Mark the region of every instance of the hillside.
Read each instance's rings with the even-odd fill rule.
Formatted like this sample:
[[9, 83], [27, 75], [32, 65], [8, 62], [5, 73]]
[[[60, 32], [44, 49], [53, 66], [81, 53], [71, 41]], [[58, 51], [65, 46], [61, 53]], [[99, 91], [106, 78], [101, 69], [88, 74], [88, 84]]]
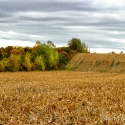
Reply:
[[80, 53], [76, 55], [70, 60], [71, 61], [67, 64], [66, 68], [70, 70], [85, 71], [93, 71], [110, 72], [125, 72], [125, 54], [100, 54]]

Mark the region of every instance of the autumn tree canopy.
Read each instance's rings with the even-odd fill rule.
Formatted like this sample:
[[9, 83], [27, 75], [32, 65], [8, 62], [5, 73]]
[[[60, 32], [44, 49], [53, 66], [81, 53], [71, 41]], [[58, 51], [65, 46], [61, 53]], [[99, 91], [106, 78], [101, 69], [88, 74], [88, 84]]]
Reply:
[[0, 71], [12, 71], [10, 72], [19, 71], [25, 71], [42, 70], [40, 71], [48, 70], [65, 69], [65, 66], [70, 60], [77, 52], [88, 52], [88, 48], [85, 43], [81, 42], [81, 40], [76, 38], [73, 38], [69, 41], [68, 46], [69, 47], [64, 47], [56, 48], [56, 47], [52, 41], [47, 41], [47, 43], [42, 43], [38, 40], [33, 47], [27, 47], [13, 46], [1, 47], [0, 50]]

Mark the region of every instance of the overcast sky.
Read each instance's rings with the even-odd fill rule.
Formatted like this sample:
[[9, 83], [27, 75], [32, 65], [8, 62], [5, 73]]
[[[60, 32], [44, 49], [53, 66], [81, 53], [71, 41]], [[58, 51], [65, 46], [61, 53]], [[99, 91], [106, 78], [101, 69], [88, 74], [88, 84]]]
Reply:
[[125, 1], [123, 0], [0, 0], [0, 47], [4, 46], [3, 47], [11, 45], [13, 46], [17, 45], [22, 46], [33, 46], [38, 39], [43, 43], [50, 40], [57, 46], [67, 46], [68, 41], [73, 38], [78, 38], [82, 41], [86, 43], [90, 48], [91, 52], [101, 52], [99, 53], [115, 51], [119, 53], [122, 49], [125, 53]]

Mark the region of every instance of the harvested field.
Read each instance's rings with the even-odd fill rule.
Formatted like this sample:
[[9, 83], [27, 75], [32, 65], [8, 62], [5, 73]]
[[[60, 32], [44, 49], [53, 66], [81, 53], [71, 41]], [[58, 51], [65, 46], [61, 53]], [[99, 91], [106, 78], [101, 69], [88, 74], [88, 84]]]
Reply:
[[83, 72], [61, 71], [52, 71], [50, 72], [26, 72], [4, 73], [0, 73], [0, 125], [60, 125], [125, 125], [125, 74], [111, 73], [105, 73]]
[[89, 54], [84, 53], [80, 53], [76, 55], [75, 55], [67, 65], [66, 68], [70, 70], [85, 71], [106, 72], [124, 73], [123, 72], [125, 73], [125, 54], [97, 54], [87, 53]]

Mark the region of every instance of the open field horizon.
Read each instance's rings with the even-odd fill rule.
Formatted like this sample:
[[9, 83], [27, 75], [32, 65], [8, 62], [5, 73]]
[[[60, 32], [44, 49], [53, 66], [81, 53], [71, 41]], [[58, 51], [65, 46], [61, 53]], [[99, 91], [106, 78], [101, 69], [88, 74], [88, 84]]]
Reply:
[[121, 73], [100, 73], [90, 72], [68, 71], [47, 71], [43, 72], [12, 72], [14, 73], [6, 72], [0, 73], [0, 125], [5, 125], [5, 124], [9, 125], [13, 124], [14, 125], [27, 125], [31, 124], [36, 125], [88, 125], [87, 123], [94, 125], [110, 125], [114, 124], [121, 125], [125, 124], [125, 74]]

